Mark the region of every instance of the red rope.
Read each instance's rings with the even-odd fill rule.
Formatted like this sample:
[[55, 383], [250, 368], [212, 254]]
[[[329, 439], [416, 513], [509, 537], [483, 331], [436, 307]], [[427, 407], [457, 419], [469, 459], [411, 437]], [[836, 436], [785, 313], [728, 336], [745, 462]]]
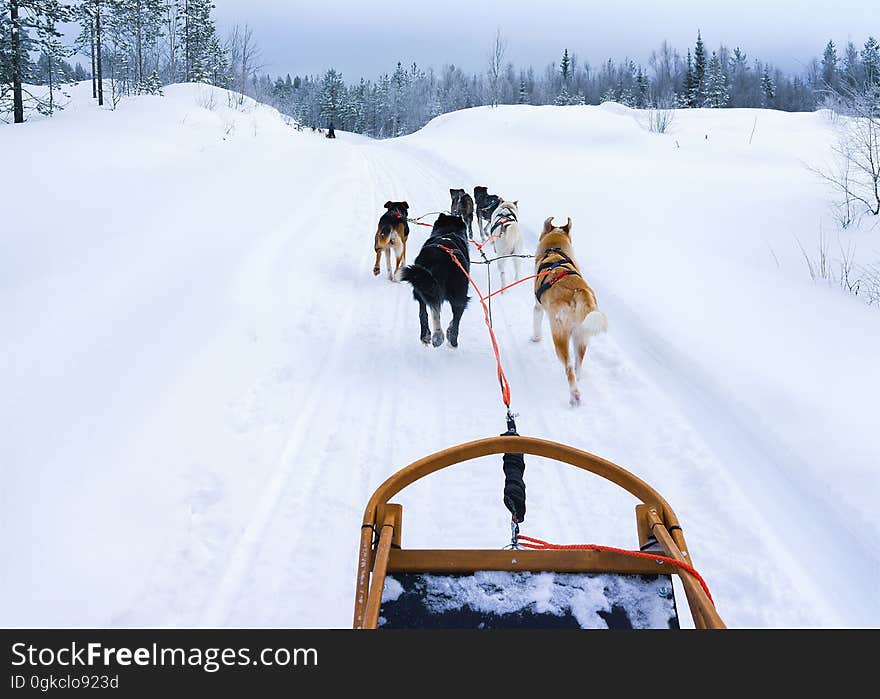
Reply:
[[564, 545], [552, 544], [542, 540], [519, 534], [516, 541], [526, 548], [540, 550], [588, 550], [600, 552], [607, 551], [633, 557], [668, 563], [691, 574], [699, 583], [709, 599], [714, 605], [714, 601], [707, 585], [703, 578], [693, 567], [688, 564], [670, 557], [649, 553], [593, 544], [578, 544]]
[[485, 321], [489, 334], [496, 360], [498, 380], [501, 387], [502, 396], [502, 400], [507, 408], [510, 409], [510, 404], [511, 396], [509, 383], [503, 369], [500, 356], [500, 352], [490, 319], [486, 300], [476, 283], [461, 263], [451, 248], [441, 245], [440, 248], [448, 253], [457, 266], [459, 267], [476, 291], [483, 309]]
[[[505, 405], [509, 410], [511, 396], [509, 383], [503, 369], [500, 356], [500, 352], [491, 322], [488, 307], [486, 303], [491, 297], [523, 282], [553, 273], [556, 270], [546, 270], [539, 273], [522, 278], [488, 295], [484, 295], [471, 276], [458, 259], [452, 249], [446, 246], [440, 245], [439, 248], [447, 252], [455, 263], [461, 270], [475, 290], [484, 312], [484, 317], [496, 359], [498, 377], [502, 393], [502, 399]], [[565, 276], [569, 272], [565, 271], [554, 282]]]

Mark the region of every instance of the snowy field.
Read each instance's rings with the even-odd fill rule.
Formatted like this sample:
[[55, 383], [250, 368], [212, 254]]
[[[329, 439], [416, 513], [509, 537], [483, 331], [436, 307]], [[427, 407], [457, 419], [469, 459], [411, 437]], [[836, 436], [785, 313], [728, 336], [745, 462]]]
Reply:
[[[580, 409], [569, 408], [567, 385], [548, 338], [539, 346], [529, 341], [533, 299], [528, 282], [497, 298], [492, 308], [521, 433], [563, 442], [615, 461], [658, 488], [680, 517], [696, 566], [707, 580], [723, 619], [732, 627], [880, 627], [878, 520], [869, 514], [880, 497], [878, 421], [880, 314], [857, 298], [810, 279], [798, 242], [812, 253], [821, 232], [838, 243], [826, 187], [805, 166], [829, 162], [834, 128], [826, 113], [792, 114], [758, 110], [680, 110], [668, 134], [651, 134], [637, 113], [620, 106], [480, 108], [441, 116], [412, 136], [379, 143], [341, 132], [335, 141], [290, 127], [274, 110], [248, 102], [236, 109], [222, 90], [190, 84], [167, 87], [164, 96], [124, 99], [116, 112], [96, 108], [84, 83], [58, 116], [0, 130], [2, 209], [0, 271], [0, 558], [0, 626], [350, 626], [360, 519], [368, 496], [388, 475], [429, 452], [504, 431], [493, 357], [477, 302], [463, 316], [459, 348], [424, 349], [418, 341], [417, 307], [407, 286], [372, 277], [373, 233], [385, 200], [407, 199], [415, 216], [449, 207], [448, 188], [481, 185], [519, 202], [529, 250], [545, 217], [573, 218], [573, 246], [611, 327], [587, 352]], [[510, 537], [498, 457], [439, 473], [403, 492], [405, 546], [501, 548]], [[552, 541], [637, 547], [633, 497], [594, 477], [538, 459], [527, 459], [528, 513], [523, 533]], [[880, 228], [839, 234], [866, 264], [880, 259]], [[413, 226], [408, 257], [413, 260], [428, 230]]]

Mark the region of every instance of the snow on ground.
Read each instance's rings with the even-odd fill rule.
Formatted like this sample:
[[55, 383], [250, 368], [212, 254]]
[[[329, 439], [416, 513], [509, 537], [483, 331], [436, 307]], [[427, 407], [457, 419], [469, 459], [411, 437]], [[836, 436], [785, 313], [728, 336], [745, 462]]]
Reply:
[[[698, 566], [729, 626], [877, 626], [880, 608], [870, 585], [878, 571], [877, 522], [867, 514], [878, 494], [880, 451], [872, 408], [880, 389], [876, 360], [880, 315], [857, 299], [810, 280], [795, 238], [811, 249], [821, 230], [833, 231], [825, 187], [804, 167], [827, 159], [833, 132], [827, 115], [738, 110], [678, 112], [670, 134], [648, 134], [636, 113], [619, 106], [485, 108], [444, 115], [413, 136], [379, 143], [341, 132], [335, 142], [288, 125], [274, 110], [251, 103], [231, 104], [226, 92], [198, 85], [169, 86], [162, 97], [123, 99], [116, 112], [94, 108], [86, 84], [74, 88], [69, 108], [51, 119], [0, 128], [0, 152], [18, 167], [2, 169], [5, 253], [0, 259], [0, 367], [1, 512], [0, 625], [349, 627], [360, 516], [369, 494], [395, 470], [435, 449], [504, 431], [493, 360], [477, 304], [463, 316], [460, 349], [425, 350], [418, 341], [417, 308], [407, 287], [372, 277], [372, 238], [383, 201], [407, 198], [415, 215], [448, 207], [448, 188], [481, 184], [518, 201], [530, 248], [544, 218], [571, 216], [577, 256], [610, 321], [610, 334], [596, 340], [587, 355], [581, 409], [568, 408], [566, 383], [549, 342], [530, 343], [532, 297], [526, 283], [495, 300], [493, 310], [521, 433], [562, 441], [616, 461], [656, 487], [676, 509]], [[406, 546], [501, 547], [509, 535], [499, 460], [493, 457], [437, 474], [403, 492]], [[524, 532], [554, 541], [636, 546], [633, 498], [599, 479], [537, 459], [527, 459], [529, 509]], [[876, 232], [851, 233], [866, 261], [877, 251]], [[413, 227], [408, 254], [413, 259], [428, 229]]]

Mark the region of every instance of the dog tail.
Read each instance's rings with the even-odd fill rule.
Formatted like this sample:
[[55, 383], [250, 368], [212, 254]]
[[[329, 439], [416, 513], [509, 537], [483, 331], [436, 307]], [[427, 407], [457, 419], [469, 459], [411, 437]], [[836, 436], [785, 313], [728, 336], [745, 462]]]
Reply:
[[596, 307], [596, 300], [592, 292], [582, 289], [576, 289], [573, 302], [573, 310], [575, 317], [583, 317], [584, 319], [580, 325], [580, 332], [587, 338], [606, 332], [608, 328], [608, 320], [604, 313]]
[[442, 290], [437, 280], [430, 270], [418, 264], [407, 265], [402, 271], [400, 280], [411, 284], [413, 288], [413, 295], [416, 300], [421, 300], [427, 305], [435, 308], [440, 306], [443, 297]]
[[595, 310], [588, 313], [582, 325], [584, 332], [588, 337], [603, 333], [608, 330], [608, 323], [607, 318], [603, 312], [599, 310]]

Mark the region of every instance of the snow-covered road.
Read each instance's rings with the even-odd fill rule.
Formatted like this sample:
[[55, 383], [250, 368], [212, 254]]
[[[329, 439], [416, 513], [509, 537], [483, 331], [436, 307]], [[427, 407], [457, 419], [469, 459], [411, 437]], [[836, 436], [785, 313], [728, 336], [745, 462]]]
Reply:
[[[775, 353], [786, 338], [766, 317], [799, 297], [811, 309], [834, 314], [828, 332], [855, 323], [869, 339], [880, 336], [876, 312], [796, 280], [759, 281], [735, 244], [719, 257], [717, 242], [750, 215], [763, 217], [768, 208], [726, 214], [725, 230], [703, 237], [679, 231], [704, 214], [702, 209], [659, 224], [668, 195], [639, 195], [650, 215], [620, 210], [636, 188], [630, 172], [643, 151], [658, 161], [671, 142], [647, 134], [628, 116], [601, 107], [562, 111], [581, 114], [599, 135], [584, 140], [573, 121], [568, 140], [554, 136], [566, 124], [557, 110], [473, 110], [444, 116], [420, 133], [380, 143], [341, 133], [335, 142], [285, 126], [271, 109], [247, 113], [206, 105], [205, 87], [173, 86], [164, 101], [141, 98], [114, 114], [76, 109], [12, 135], [0, 130], [0, 143], [34, 154], [76, 128], [77, 146], [59, 144], [58, 170], [47, 184], [64, 193], [65, 207], [22, 185], [12, 201], [13, 253], [2, 262], [0, 310], [6, 320], [0, 354], [6, 388], [0, 397], [4, 523], [0, 552], [10, 564], [0, 572], [0, 622], [7, 625], [349, 626], [361, 511], [371, 492], [394, 471], [431, 451], [504, 431], [493, 356], [477, 302], [463, 315], [459, 348], [426, 349], [418, 342], [417, 306], [407, 286], [373, 277], [372, 233], [385, 200], [406, 199], [415, 215], [448, 207], [448, 188], [481, 184], [519, 200], [529, 248], [547, 215], [573, 216], [573, 241], [611, 331], [589, 347], [582, 386], [583, 406], [573, 410], [551, 342], [529, 342], [533, 298], [527, 283], [497, 297], [492, 308], [521, 433], [556, 440], [610, 458], [663, 492], [681, 519], [697, 565], [729, 626], [870, 626], [880, 624], [880, 608], [869, 586], [877, 572], [876, 525], [868, 522], [866, 505], [877, 494], [876, 447], [865, 427], [850, 422], [847, 432], [815, 409], [813, 393], [784, 393], [784, 378], [801, 369], [801, 359]], [[437, 474], [402, 492], [406, 546], [503, 547], [509, 534], [499, 458], [485, 459]], [[607, 482], [539, 459], [528, 459], [528, 534], [558, 542], [636, 546], [634, 499]], [[770, 287], [779, 298], [740, 318], [742, 347], [719, 353], [728, 323], [700, 313], [760, 298]], [[806, 455], [811, 440], [824, 440], [819, 456], [846, 452], [836, 490]], [[736, 159], [751, 157], [718, 149], [701, 158], [727, 158], [734, 164], [722, 177], [747, 195], [763, 184], [736, 175], [756, 165]], [[482, 154], [468, 139], [535, 137], [508, 159]], [[770, 180], [792, 157], [773, 142], [758, 155]], [[780, 129], [809, 131], [808, 149], [821, 142], [821, 128], [794, 115]], [[789, 342], [803, 344], [801, 312], [791, 309]], [[412, 226], [409, 261], [426, 237], [426, 228]], [[640, 171], [649, 178], [661, 164], [646, 156]], [[94, 150], [105, 154], [86, 168], [79, 155]], [[693, 132], [705, 130], [708, 116], [695, 112]], [[748, 360], [761, 327], [761, 360]], [[677, 134], [681, 150], [688, 149], [689, 122]], [[791, 430], [802, 430], [804, 448], [792, 448]], [[99, 182], [100, 201], [89, 200], [90, 178]], [[760, 361], [781, 385], [767, 388]], [[104, 153], [106, 139], [120, 145], [116, 157]], [[878, 380], [865, 375], [860, 390], [871, 392]], [[858, 352], [848, 359], [863, 370], [868, 365]], [[723, 288], [730, 279], [743, 279], [743, 288]]]

